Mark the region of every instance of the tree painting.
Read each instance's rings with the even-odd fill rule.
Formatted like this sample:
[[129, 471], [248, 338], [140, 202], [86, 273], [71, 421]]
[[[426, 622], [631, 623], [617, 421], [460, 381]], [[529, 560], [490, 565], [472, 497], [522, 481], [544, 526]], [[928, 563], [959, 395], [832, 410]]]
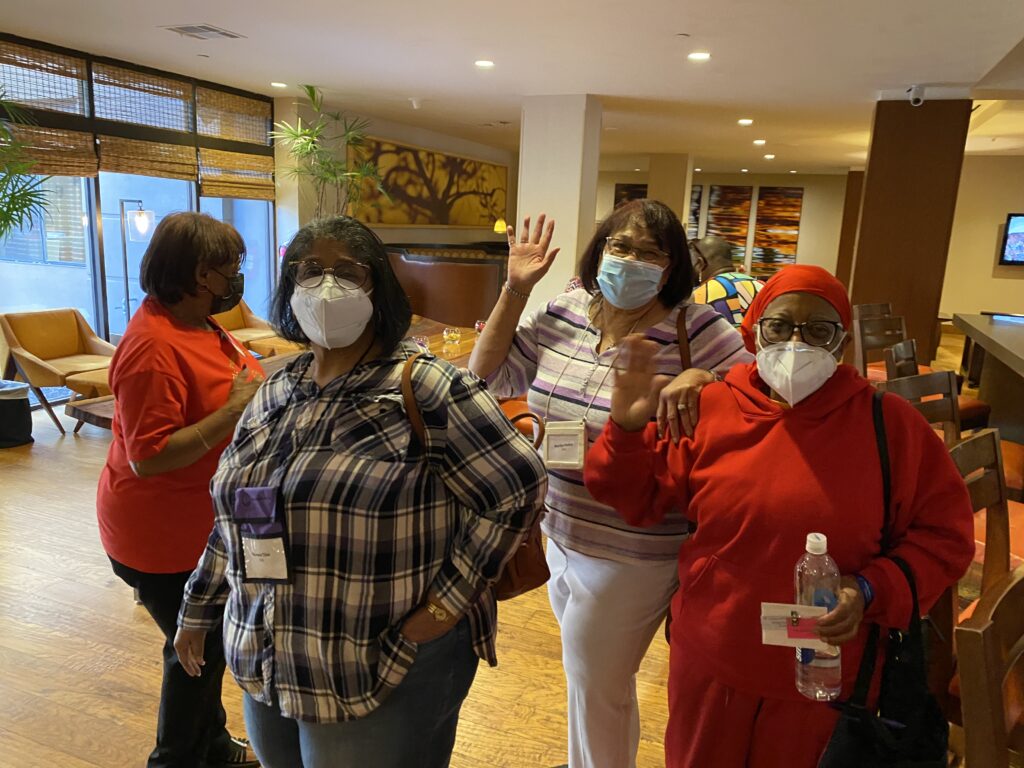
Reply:
[[358, 151], [362, 160], [376, 166], [379, 172], [382, 192], [369, 183], [365, 186], [355, 216], [369, 224], [424, 226], [428, 225], [467, 226], [491, 228], [497, 220], [506, 218], [508, 168], [486, 162], [404, 145], [368, 137]]

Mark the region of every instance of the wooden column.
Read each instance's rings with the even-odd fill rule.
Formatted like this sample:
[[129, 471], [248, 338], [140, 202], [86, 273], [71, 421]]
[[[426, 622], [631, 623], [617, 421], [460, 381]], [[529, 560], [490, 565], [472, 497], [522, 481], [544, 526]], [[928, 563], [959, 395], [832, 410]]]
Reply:
[[970, 100], [928, 101], [916, 108], [905, 101], [880, 101], [876, 105], [872, 137], [865, 179], [850, 287], [853, 303], [892, 302], [895, 312], [906, 317], [909, 336], [916, 339], [921, 360], [928, 362], [935, 356], [935, 330], [964, 150], [972, 104]]
[[847, 179], [846, 190], [838, 251], [838, 258], [835, 276], [849, 288], [854, 257], [854, 251], [861, 208], [863, 184], [865, 173], [861, 171], [849, 171]]

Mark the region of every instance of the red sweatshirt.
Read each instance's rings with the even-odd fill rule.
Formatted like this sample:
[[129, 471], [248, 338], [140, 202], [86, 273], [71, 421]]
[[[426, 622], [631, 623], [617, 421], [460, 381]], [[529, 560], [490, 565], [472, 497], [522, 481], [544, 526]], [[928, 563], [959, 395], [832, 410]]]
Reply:
[[[686, 509], [699, 528], [681, 549], [679, 559], [680, 590], [673, 601], [672, 642], [687, 662], [704, 663], [718, 679], [734, 688], [767, 697], [804, 700], [794, 686], [794, 649], [761, 645], [760, 603], [794, 601], [794, 567], [803, 553], [807, 532], [823, 532], [842, 575], [863, 574], [876, 592], [858, 639], [843, 646], [844, 695], [848, 693], [856, 676], [868, 622], [905, 628], [911, 611], [910, 592], [903, 574], [893, 562], [879, 556], [883, 511], [882, 478], [872, 418], [872, 385], [844, 364], [820, 390], [790, 409], [771, 401], [753, 363], [734, 367], [723, 383], [708, 385], [701, 394], [701, 417], [694, 437], [674, 446], [668, 438], [658, 440], [653, 422], [642, 432], [625, 432], [611, 420], [586, 457], [585, 484], [595, 499], [615, 507], [630, 525], [655, 525], [672, 508]], [[895, 396], [885, 396], [883, 408], [889, 444], [892, 484], [892, 552], [907, 561], [915, 574], [922, 610], [926, 610], [969, 567], [974, 551], [972, 512], [966, 488], [942, 441], [909, 403]]]

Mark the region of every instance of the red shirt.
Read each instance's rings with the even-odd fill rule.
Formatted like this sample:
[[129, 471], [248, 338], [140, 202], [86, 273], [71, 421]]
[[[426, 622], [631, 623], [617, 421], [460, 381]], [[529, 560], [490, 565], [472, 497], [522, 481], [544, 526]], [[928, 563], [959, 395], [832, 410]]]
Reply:
[[[673, 601], [672, 644], [687, 662], [702, 664], [727, 686], [762, 696], [805, 701], [794, 686], [794, 649], [761, 645], [760, 603], [794, 601], [794, 569], [810, 532], [826, 533], [829, 553], [845, 576], [860, 572], [873, 585], [875, 596], [856, 640], [843, 646], [842, 669], [846, 693], [856, 676], [868, 622], [905, 628], [912, 608], [907, 582], [894, 562], [879, 556], [883, 511], [882, 478], [872, 419], [872, 386], [851, 367], [843, 365], [820, 390], [792, 408], [784, 408], [767, 397], [754, 363], [734, 366], [724, 383], [708, 385], [701, 394], [701, 418], [693, 439], [658, 440], [655, 426], [629, 434], [610, 421], [586, 457], [585, 484], [596, 499], [614, 506], [631, 525], [655, 525], [671, 508], [683, 508], [699, 524], [696, 533], [681, 547], [679, 562], [680, 589]], [[914, 572], [922, 610], [926, 610], [969, 567], [974, 549], [972, 511], [966, 488], [943, 443], [911, 405], [898, 397], [886, 396], [883, 403], [892, 473], [892, 553], [903, 558]]]
[[129, 463], [149, 459], [161, 452], [172, 434], [208, 416], [226, 403], [235, 373], [241, 367], [262, 373], [261, 367], [244, 347], [223, 330], [205, 330], [181, 324], [157, 301], [149, 296], [132, 318], [110, 364], [109, 379], [116, 401], [112, 427], [113, 439], [98, 485], [97, 512], [102, 545], [110, 557], [134, 569], [150, 573], [177, 573], [194, 569], [214, 524], [209, 485], [221, 453], [231, 438], [227, 438], [190, 466], [142, 479], [133, 472]]

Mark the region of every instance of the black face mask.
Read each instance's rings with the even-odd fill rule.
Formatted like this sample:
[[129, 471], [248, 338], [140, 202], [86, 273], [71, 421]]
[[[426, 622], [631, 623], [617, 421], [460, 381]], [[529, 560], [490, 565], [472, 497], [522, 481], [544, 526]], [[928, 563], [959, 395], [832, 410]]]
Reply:
[[231, 310], [240, 303], [244, 292], [244, 274], [239, 273], [227, 279], [229, 286], [229, 293], [225, 296], [213, 295], [210, 314], [215, 315]]

